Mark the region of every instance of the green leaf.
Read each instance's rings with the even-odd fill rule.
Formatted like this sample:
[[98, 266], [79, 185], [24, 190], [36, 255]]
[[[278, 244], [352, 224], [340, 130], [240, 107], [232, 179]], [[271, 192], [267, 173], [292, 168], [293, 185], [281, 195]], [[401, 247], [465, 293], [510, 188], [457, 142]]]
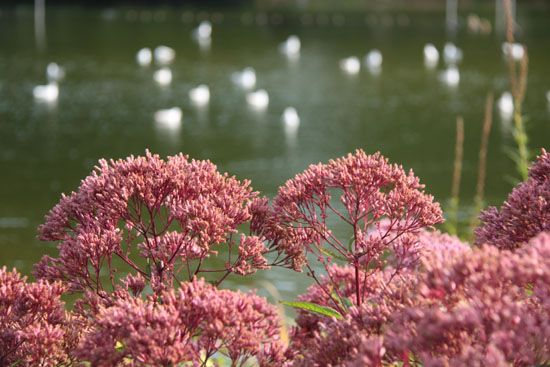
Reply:
[[342, 299], [337, 293], [337, 292], [332, 291], [331, 294], [331, 298], [340, 305], [343, 309], [348, 310], [351, 306], [352, 308], [353, 304], [350, 299], [346, 297], [342, 297]]
[[319, 314], [325, 316], [329, 317], [333, 317], [337, 319], [341, 319], [342, 315], [337, 311], [332, 308], [326, 306], [322, 306], [314, 303], [306, 302], [293, 302], [281, 301], [281, 303], [287, 306]]

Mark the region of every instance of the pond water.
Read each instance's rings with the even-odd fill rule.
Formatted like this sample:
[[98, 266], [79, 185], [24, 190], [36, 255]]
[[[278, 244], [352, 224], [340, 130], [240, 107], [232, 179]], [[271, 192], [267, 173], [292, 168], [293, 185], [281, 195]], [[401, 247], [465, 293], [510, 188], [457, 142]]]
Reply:
[[[251, 180], [255, 189], [272, 198], [279, 185], [311, 164], [332, 159], [362, 147], [367, 152], [380, 151], [392, 161], [413, 169], [440, 202], [446, 202], [450, 194], [456, 117], [462, 115], [465, 122], [464, 168], [461, 191], [461, 209], [464, 213], [471, 204], [476, 182], [477, 160], [486, 94], [493, 91], [497, 99], [508, 86], [507, 67], [501, 53], [501, 38], [497, 35], [473, 35], [462, 29], [452, 40], [465, 52], [460, 68], [460, 84], [455, 89], [439, 81], [442, 61], [436, 70], [426, 70], [421, 52], [428, 41], [441, 49], [447, 40], [442, 13], [409, 11], [382, 15], [375, 13], [337, 15], [288, 13], [275, 16], [232, 10], [197, 14], [181, 9], [81, 9], [73, 7], [47, 8], [46, 37], [42, 50], [36, 47], [33, 8], [0, 9], [0, 265], [15, 266], [28, 275], [43, 253], [55, 254], [55, 247], [36, 240], [36, 228], [63, 192], [73, 191], [101, 157], [114, 158], [143, 154], [147, 148], [164, 156], [182, 152], [195, 158], [212, 160], [221, 170]], [[518, 20], [522, 27], [519, 39], [529, 48], [529, 79], [524, 109], [527, 119], [532, 151], [550, 147], [550, 114], [545, 92], [550, 89], [550, 13], [519, 8]], [[516, 172], [506, 152], [513, 147], [512, 135], [496, 109], [488, 155], [487, 201], [497, 205], [511, 189]], [[155, 66], [139, 67], [134, 56], [141, 47], [172, 46], [176, 52], [172, 84], [162, 88], [153, 81]], [[245, 280], [231, 279], [232, 285], [260, 287], [264, 279], [275, 284], [285, 299], [292, 299], [311, 282], [303, 276], [283, 269]], [[257, 87], [268, 90], [270, 104], [265, 111], [254, 111], [246, 105], [246, 93], [231, 82], [231, 74], [250, 65], [257, 71]], [[46, 83], [45, 66], [53, 60], [65, 67], [66, 77], [60, 84], [60, 96], [55, 104], [40, 103], [33, 100], [33, 86]], [[340, 59], [354, 55], [362, 58], [374, 47], [383, 53], [382, 71], [377, 75], [362, 69], [358, 75], [347, 75], [338, 68]], [[153, 119], [156, 110], [178, 106], [184, 111], [180, 130], [160, 129]], [[213, 34], [210, 49], [201, 49], [190, 35], [201, 17], [213, 20]], [[188, 90], [202, 83], [209, 85], [212, 98], [207, 108], [197, 108], [189, 101]], [[291, 34], [301, 37], [301, 58], [288, 61], [277, 48]], [[296, 134], [287, 134], [280, 117], [287, 106], [295, 107], [302, 121]]]

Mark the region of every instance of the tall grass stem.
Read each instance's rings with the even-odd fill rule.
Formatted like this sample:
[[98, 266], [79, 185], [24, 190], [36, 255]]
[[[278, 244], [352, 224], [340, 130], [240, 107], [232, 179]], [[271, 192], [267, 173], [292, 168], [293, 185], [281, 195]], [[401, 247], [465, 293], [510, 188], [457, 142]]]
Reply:
[[448, 222], [447, 226], [449, 233], [456, 235], [458, 232], [458, 213], [460, 190], [461, 179], [463, 160], [464, 130], [464, 122], [462, 117], [458, 115], [456, 122], [456, 130], [455, 153], [454, 166], [453, 171], [452, 182], [451, 199], [448, 214]]

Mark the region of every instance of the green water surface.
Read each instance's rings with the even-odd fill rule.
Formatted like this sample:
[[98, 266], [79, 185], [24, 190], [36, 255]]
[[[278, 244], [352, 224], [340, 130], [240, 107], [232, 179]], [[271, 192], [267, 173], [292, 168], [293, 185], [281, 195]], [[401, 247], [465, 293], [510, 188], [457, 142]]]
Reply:
[[[442, 13], [405, 12], [386, 14], [344, 14], [335, 19], [328, 15], [290, 13], [273, 16], [235, 10], [196, 13], [177, 8], [155, 9], [81, 9], [74, 7], [54, 7], [46, 9], [46, 42], [42, 50], [36, 47], [33, 8], [1, 8], [0, 20], [0, 265], [15, 266], [28, 275], [33, 265], [44, 253], [55, 254], [55, 246], [37, 241], [36, 229], [49, 209], [58, 201], [61, 193], [75, 189], [101, 157], [114, 158], [143, 154], [147, 148], [164, 156], [182, 152], [195, 158], [212, 160], [223, 171], [251, 180], [255, 189], [272, 198], [279, 186], [312, 163], [339, 157], [360, 147], [369, 152], [380, 151], [392, 160], [413, 169], [439, 201], [446, 202], [450, 194], [456, 116], [465, 117], [465, 146], [461, 209], [464, 213], [472, 203], [477, 171], [477, 160], [486, 93], [494, 91], [496, 99], [508, 86], [507, 67], [500, 50], [502, 39], [495, 33], [484, 36], [471, 34], [462, 28], [453, 40], [464, 52], [459, 86], [453, 89], [438, 81], [438, 74], [444, 67], [441, 61], [437, 70], [426, 70], [421, 53], [425, 43], [432, 42], [441, 50], [447, 40]], [[529, 80], [524, 108], [532, 151], [550, 146], [550, 113], [545, 94], [550, 87], [550, 14], [519, 8], [518, 21], [522, 26], [519, 38], [529, 49]], [[487, 201], [500, 204], [513, 185], [508, 178], [515, 176], [514, 166], [505, 152], [514, 146], [511, 134], [496, 107], [488, 154]], [[164, 44], [176, 49], [172, 85], [161, 88], [151, 78], [156, 67], [141, 68], [134, 60], [138, 49]], [[271, 102], [265, 113], [252, 110], [246, 106], [245, 92], [232, 84], [230, 74], [249, 65], [256, 69], [259, 87], [268, 90]], [[283, 269], [260, 273], [256, 278], [230, 280], [233, 285], [260, 287], [263, 279], [274, 283], [286, 299], [291, 299], [311, 282], [305, 277]], [[45, 83], [45, 67], [52, 60], [65, 67], [67, 76], [60, 84], [60, 96], [56, 104], [37, 103], [33, 98], [33, 86]], [[384, 58], [381, 74], [373, 75], [364, 69], [356, 76], [345, 75], [338, 67], [339, 59], [353, 55], [362, 57], [372, 48], [380, 49]], [[180, 131], [165, 131], [154, 124], [154, 111], [179, 105], [184, 113]], [[191, 36], [191, 31], [202, 17], [215, 22], [210, 50], [201, 50]], [[278, 45], [293, 33], [301, 38], [302, 48], [300, 60], [288, 61], [278, 50]], [[201, 110], [189, 103], [188, 90], [201, 83], [210, 85], [211, 105]], [[287, 105], [296, 107], [302, 121], [295, 138], [286, 134], [280, 117]]]

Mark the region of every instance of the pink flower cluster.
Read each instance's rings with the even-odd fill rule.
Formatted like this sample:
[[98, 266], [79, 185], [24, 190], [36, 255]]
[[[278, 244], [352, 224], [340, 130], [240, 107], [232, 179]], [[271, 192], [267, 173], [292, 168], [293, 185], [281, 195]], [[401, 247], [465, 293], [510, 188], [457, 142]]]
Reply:
[[416, 305], [406, 308], [387, 330], [385, 344], [390, 356], [402, 356], [406, 354], [428, 366], [469, 366], [473, 364], [487, 366], [529, 366], [545, 364], [550, 360], [550, 252], [550, 234], [542, 233], [525, 246], [514, 253], [488, 246], [465, 253], [461, 256], [429, 261], [416, 289]]
[[[230, 273], [249, 274], [268, 267], [263, 254], [266, 250], [260, 238], [240, 235], [240, 243], [236, 240], [237, 228], [251, 219], [250, 205], [257, 196], [251, 189], [248, 181], [240, 182], [233, 177], [218, 172], [215, 165], [207, 161], [188, 160], [187, 156], [179, 155], [170, 157], [165, 161], [147, 151], [147, 156], [107, 162], [103, 159], [93, 173], [83, 180], [78, 190], [62, 198], [46, 217], [46, 223], [39, 228], [40, 239], [58, 242], [59, 258], [45, 256], [36, 267], [36, 274], [39, 278], [64, 281], [74, 292], [89, 289], [98, 291], [104, 289], [103, 270], [115, 287], [118, 268], [114, 264], [123, 264], [125, 268], [142, 275], [157, 293], [185, 279], [189, 280], [203, 272], [218, 272], [223, 278]], [[229, 255], [224, 269], [205, 269], [203, 260], [221, 250]]]
[[[420, 261], [415, 263], [417, 267], [410, 267], [396, 276], [393, 268], [389, 266], [382, 271], [371, 274], [368, 278], [363, 289], [365, 300], [361, 306], [357, 307], [354, 296], [354, 269], [350, 266], [333, 266], [328, 269], [328, 273], [319, 283], [310, 287], [300, 300], [334, 308], [335, 300], [339, 302], [350, 316], [343, 321], [332, 322], [323, 316], [305, 312], [300, 312], [296, 321], [297, 327], [293, 329], [292, 342], [289, 354], [304, 355], [302, 365], [323, 365], [334, 364], [344, 355], [349, 355], [350, 350], [346, 349], [331, 353], [319, 353], [329, 347], [341, 348], [344, 346], [326, 345], [334, 342], [331, 337], [326, 338], [322, 335], [331, 335], [337, 331], [328, 328], [339, 328], [338, 334], [344, 339], [349, 340], [349, 344], [358, 348], [367, 339], [379, 344], [379, 338], [394, 315], [412, 305], [414, 298], [409, 291], [417, 286], [419, 274], [424, 268], [423, 264], [429, 261], [441, 260], [470, 251], [470, 246], [457, 238], [437, 231], [420, 230], [417, 235], [417, 247]], [[324, 289], [328, 288], [332, 291], [329, 295]]]
[[[352, 306], [343, 321], [301, 314], [298, 318], [291, 345], [295, 366], [319, 366], [323, 365], [346, 366], [362, 365], [375, 366], [402, 364], [430, 366], [528, 366], [541, 365], [550, 361], [550, 234], [542, 233], [528, 244], [514, 253], [492, 247], [461, 251], [459, 256], [425, 256], [417, 272], [405, 271], [399, 281], [390, 283], [389, 287], [382, 281], [375, 286], [368, 301], [358, 307]], [[345, 285], [345, 277], [352, 278], [352, 268], [335, 270], [334, 274]], [[323, 303], [327, 302], [315, 286], [308, 293], [308, 299]], [[384, 297], [376, 297], [383, 292]]]
[[[433, 201], [433, 197], [423, 193], [423, 187], [413, 173], [406, 174], [401, 166], [391, 164], [380, 154], [369, 155], [358, 149], [354, 154], [323, 164], [313, 165], [280, 188], [271, 208], [264, 205], [254, 205], [254, 215], [259, 218], [252, 221], [252, 229], [270, 241], [271, 247], [279, 253], [279, 264], [286, 265], [298, 271], [307, 266], [311, 276], [315, 277], [314, 271], [309, 265], [306, 254], [311, 253], [323, 264], [328, 273], [328, 262], [339, 258], [355, 268], [354, 287], [357, 304], [361, 304], [368, 278], [373, 272], [385, 267], [384, 256], [389, 250], [397, 260], [394, 265], [396, 273], [408, 264], [399, 260], [414, 258], [416, 251], [415, 233], [422, 228], [434, 225], [442, 221], [440, 205]], [[338, 238], [330, 227], [335, 220], [350, 227], [352, 237], [351, 241]]]
[[481, 225], [475, 232], [477, 245], [488, 244], [504, 249], [513, 249], [517, 248], [542, 231], [550, 231], [550, 153], [543, 150], [529, 171], [529, 178], [524, 182], [518, 185], [511, 193], [500, 209], [491, 207], [480, 215]]
[[284, 348], [279, 339], [279, 323], [275, 307], [271, 306], [262, 298], [254, 295], [218, 289], [202, 281], [197, 280], [183, 284], [180, 289], [163, 292], [158, 298], [150, 297], [146, 300], [127, 295], [118, 298], [108, 307], [101, 307], [91, 323], [91, 331], [84, 335], [83, 339], [76, 352], [77, 357], [90, 362], [95, 366], [112, 366], [121, 365], [128, 361], [140, 366], [172, 366], [191, 361], [204, 366], [208, 360], [230, 361], [232, 366], [244, 366], [253, 362], [263, 366], [278, 366], [282, 364]]
[[[330, 319], [326, 317], [301, 311], [296, 320], [297, 326], [293, 329], [290, 347], [287, 355], [295, 360], [294, 364], [298, 366], [312, 366], [339, 365], [346, 358], [351, 358], [356, 352], [351, 353], [353, 348], [357, 348], [373, 336], [378, 343], [379, 337], [394, 314], [410, 304], [408, 289], [414, 286], [416, 280], [410, 271], [403, 271], [399, 277], [393, 277], [393, 270], [388, 270], [374, 273], [370, 276], [364, 288], [364, 302], [358, 307], [355, 303], [355, 290], [353, 286], [355, 272], [352, 266], [331, 266], [328, 275], [321, 280], [320, 284], [311, 286], [306, 294], [300, 297], [301, 300], [325, 306], [334, 306], [334, 299], [342, 303], [342, 307], [345, 311], [345, 318], [341, 320]], [[324, 289], [331, 286], [332, 296], [328, 296]]]
[[67, 353], [67, 344], [70, 339], [68, 327], [69, 321], [65, 313], [64, 304], [59, 297], [64, 291], [63, 286], [59, 283], [50, 284], [44, 281], [36, 283], [26, 283], [26, 279], [14, 270], [10, 272], [4, 266], [0, 271], [0, 366], [56, 366], [69, 360]]

